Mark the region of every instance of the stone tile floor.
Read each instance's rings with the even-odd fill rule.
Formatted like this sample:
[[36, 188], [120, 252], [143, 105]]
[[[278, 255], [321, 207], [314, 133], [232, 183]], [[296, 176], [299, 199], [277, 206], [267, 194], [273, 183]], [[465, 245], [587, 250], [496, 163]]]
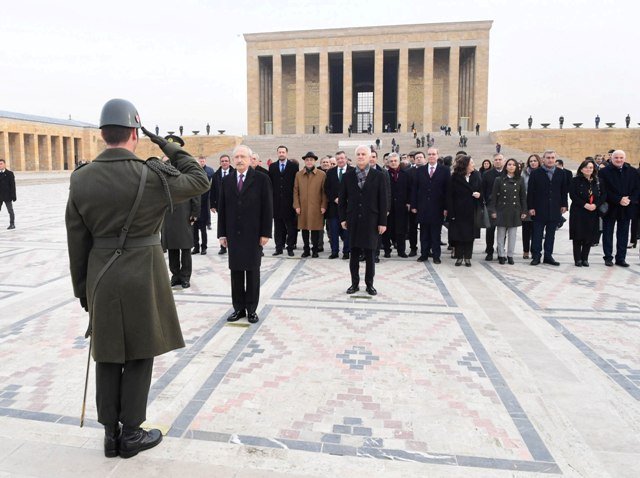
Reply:
[[119, 476], [128, 472], [144, 476], [305, 477], [361, 476], [420, 477], [549, 476], [640, 477], [640, 266], [636, 250], [630, 250], [630, 269], [604, 267], [599, 248], [592, 250], [590, 269], [573, 267], [566, 227], [557, 234], [556, 257], [563, 265], [530, 267], [522, 258], [512, 266], [483, 262], [483, 242], [476, 240], [473, 268], [455, 268], [447, 257], [440, 266], [400, 258], [384, 259], [377, 267], [377, 297], [344, 294], [349, 282], [346, 260], [308, 259], [271, 257], [272, 242], [264, 253], [259, 324], [225, 323], [230, 309], [227, 257], [216, 255], [215, 218], [208, 256], [195, 256], [191, 289], [174, 289], [187, 348], [156, 358], [148, 409], [149, 425], [161, 427], [167, 435], [161, 445], [130, 460], [103, 458], [102, 432], [95, 420], [92, 369], [86, 427], [78, 428], [88, 342], [83, 338], [87, 317], [71, 293], [63, 218], [68, 186], [67, 178], [42, 176], [20, 187], [16, 230], [0, 232], [0, 476]]

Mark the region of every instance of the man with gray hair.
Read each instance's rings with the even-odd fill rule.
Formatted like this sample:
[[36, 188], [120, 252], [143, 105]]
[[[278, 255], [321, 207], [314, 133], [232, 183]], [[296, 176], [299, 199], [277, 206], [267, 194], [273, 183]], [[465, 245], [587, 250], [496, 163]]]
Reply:
[[603, 218], [603, 234], [602, 238], [605, 266], [613, 266], [613, 236], [614, 226], [616, 229], [616, 245], [615, 264], [622, 267], [630, 266], [626, 261], [626, 255], [630, 221], [635, 216], [640, 194], [639, 180], [637, 170], [625, 162], [626, 158], [625, 151], [617, 150], [612, 153], [610, 163], [599, 172], [602, 189], [606, 194], [606, 200], [609, 206], [609, 210]]
[[356, 148], [356, 168], [345, 172], [338, 202], [339, 216], [343, 229], [348, 230], [351, 250], [350, 261], [351, 285], [347, 290], [347, 294], [353, 294], [359, 290], [359, 258], [361, 254], [365, 257], [366, 265], [365, 278], [366, 290], [371, 295], [378, 294], [373, 285], [375, 270], [374, 254], [378, 244], [379, 236], [386, 231], [388, 206], [387, 199], [387, 192], [384, 174], [370, 165], [371, 149], [367, 146], [361, 145]]

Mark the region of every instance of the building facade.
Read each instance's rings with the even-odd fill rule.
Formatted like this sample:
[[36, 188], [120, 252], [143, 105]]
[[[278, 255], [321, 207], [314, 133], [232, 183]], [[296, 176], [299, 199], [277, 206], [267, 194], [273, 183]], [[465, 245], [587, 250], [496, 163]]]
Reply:
[[418, 131], [434, 131], [445, 125], [471, 131], [478, 122], [482, 131], [486, 130], [488, 89], [489, 37], [492, 21], [423, 24], [246, 34], [247, 64], [248, 135], [275, 134], [346, 133], [350, 125], [353, 132], [365, 132], [371, 124], [372, 132], [395, 131], [408, 131], [412, 123]]
[[94, 125], [72, 120], [67, 120], [0, 111], [0, 158], [5, 159], [9, 168], [15, 171], [50, 171], [73, 170], [80, 161], [93, 159], [105, 146], [100, 136], [100, 130]]

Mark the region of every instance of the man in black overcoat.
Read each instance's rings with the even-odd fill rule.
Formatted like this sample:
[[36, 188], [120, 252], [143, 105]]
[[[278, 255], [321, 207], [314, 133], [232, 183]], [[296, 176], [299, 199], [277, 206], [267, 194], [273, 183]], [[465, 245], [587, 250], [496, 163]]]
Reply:
[[543, 153], [542, 166], [532, 171], [529, 179], [527, 191], [527, 202], [529, 211], [533, 224], [531, 248], [532, 256], [531, 266], [540, 264], [543, 249], [542, 244], [544, 235], [544, 263], [556, 266], [560, 264], [553, 257], [555, 234], [557, 227], [562, 215], [567, 211], [568, 202], [567, 198], [568, 190], [564, 172], [556, 167], [556, 151], [548, 150]]
[[4, 203], [9, 214], [10, 224], [7, 229], [15, 229], [15, 216], [12, 203], [16, 201], [16, 196], [15, 177], [13, 172], [6, 168], [6, 163], [4, 159], [0, 159], [0, 210]]
[[417, 214], [417, 220], [420, 225], [420, 232], [421, 254], [416, 261], [423, 262], [431, 255], [435, 264], [441, 264], [441, 230], [446, 211], [447, 188], [451, 172], [448, 167], [438, 164], [438, 150], [430, 147], [427, 152], [427, 165], [419, 167], [415, 174], [415, 183], [412, 190], [411, 211]]
[[613, 232], [616, 227], [616, 245], [615, 264], [624, 267], [630, 266], [626, 261], [626, 255], [630, 221], [636, 213], [640, 194], [640, 188], [638, 174], [634, 168], [625, 162], [626, 158], [625, 151], [617, 150], [612, 153], [610, 163], [598, 173], [602, 190], [605, 194], [609, 209], [607, 213], [603, 218], [603, 234], [602, 239], [605, 265], [613, 267]]
[[222, 181], [221, 190], [218, 201], [218, 235], [221, 245], [228, 248], [229, 256], [229, 268], [231, 272], [231, 282], [232, 302], [234, 311], [227, 319], [230, 323], [246, 316], [251, 324], [259, 321], [256, 311], [259, 302], [260, 272], [262, 249], [271, 236], [271, 227], [273, 215], [271, 184], [268, 177], [250, 167], [252, 150], [243, 144], [234, 148], [233, 157], [236, 170]]
[[[215, 172], [211, 181], [210, 200], [210, 206], [211, 212], [216, 213], [218, 208], [218, 198], [221, 188], [221, 184], [223, 179], [234, 171], [234, 169], [230, 164], [230, 158], [228, 154], [224, 154], [219, 157], [220, 166], [216, 172]], [[221, 246], [218, 254], [225, 254], [227, 251], [226, 247]]]
[[325, 193], [327, 196], [327, 211], [325, 216], [328, 224], [331, 249], [331, 253], [328, 259], [334, 259], [339, 256], [340, 240], [343, 240], [343, 259], [349, 259], [350, 255], [349, 235], [347, 231], [341, 227], [338, 208], [340, 188], [345, 175], [348, 171], [353, 170], [353, 167], [348, 165], [345, 151], [338, 151], [335, 155], [337, 166], [326, 172], [325, 189]]
[[295, 177], [299, 169], [298, 165], [288, 159], [288, 148], [282, 145], [277, 148], [278, 160], [270, 165], [269, 170], [273, 191], [273, 213], [275, 244], [275, 249], [274, 256], [282, 254], [285, 247], [290, 258], [294, 255], [293, 250], [296, 244], [297, 236], [296, 214], [293, 205], [293, 194]]
[[[504, 163], [504, 157], [500, 152], [493, 155], [493, 166], [490, 170], [486, 171], [482, 177], [482, 188], [481, 192], [482, 196], [482, 200], [484, 203], [484, 207], [487, 207], [492, 194], [493, 186], [496, 178], [501, 175]], [[493, 218], [490, 222], [490, 227], [487, 227], [485, 236], [486, 246], [485, 250], [486, 254], [485, 260], [489, 261], [493, 260], [494, 247], [495, 241], [496, 222]]]
[[409, 185], [410, 179], [408, 173], [400, 168], [400, 163], [398, 153], [391, 153], [388, 158], [388, 173], [390, 189], [390, 208], [388, 218], [388, 227], [383, 236], [383, 244], [386, 258], [390, 257], [392, 243], [395, 243], [398, 256], [404, 258], [408, 257], [406, 253], [406, 235], [408, 224], [408, 217], [410, 206], [410, 190]]
[[[417, 182], [417, 173], [419, 166], [425, 165], [427, 161], [424, 152], [420, 151], [415, 151], [413, 157], [415, 162], [411, 162], [411, 166], [406, 170], [409, 176], [409, 199], [412, 199]], [[417, 214], [414, 210], [410, 210], [408, 217], [408, 231], [407, 231], [410, 249], [408, 257], [413, 257], [417, 256], [418, 228]], [[408, 155], [410, 161], [412, 155]]]
[[[197, 254], [199, 251], [201, 255], [206, 255], [208, 244], [208, 239], [207, 230], [210, 226], [211, 222], [210, 199], [211, 188], [201, 195], [200, 202], [200, 209], [195, 216], [196, 218], [192, 225], [193, 249], [192, 254]], [[206, 164], [206, 159], [203, 155], [198, 158], [198, 163], [202, 166], [211, 184], [215, 171]]]
[[338, 206], [341, 224], [344, 229], [348, 230], [351, 250], [350, 263], [351, 285], [347, 290], [347, 294], [352, 294], [359, 290], [359, 258], [362, 253], [366, 262], [365, 281], [367, 293], [375, 296], [377, 292], [373, 285], [375, 270], [374, 253], [378, 245], [379, 235], [384, 233], [386, 229], [388, 208], [387, 199], [387, 191], [383, 173], [370, 166], [371, 149], [367, 146], [361, 145], [356, 148], [356, 168], [346, 173], [341, 187]]
[[[168, 251], [169, 267], [171, 274], [170, 286], [180, 285], [184, 288], [189, 288], [192, 269], [191, 247], [194, 240], [192, 231], [195, 227], [194, 223], [202, 211], [201, 204], [201, 195], [186, 201], [175, 204], [172, 211], [166, 210], [162, 228], [161, 244], [164, 250]], [[208, 211], [206, 202], [204, 206]]]

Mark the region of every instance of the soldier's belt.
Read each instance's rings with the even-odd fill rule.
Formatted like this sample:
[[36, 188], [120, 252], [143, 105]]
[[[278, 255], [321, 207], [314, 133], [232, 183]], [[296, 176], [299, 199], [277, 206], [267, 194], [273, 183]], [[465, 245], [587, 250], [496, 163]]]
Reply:
[[[161, 244], [160, 236], [157, 234], [154, 235], [141, 237], [127, 237], [125, 242], [124, 249], [147, 247]], [[106, 249], [117, 249], [119, 245], [119, 237], [102, 237], [100, 238], [93, 238], [93, 248]]]

